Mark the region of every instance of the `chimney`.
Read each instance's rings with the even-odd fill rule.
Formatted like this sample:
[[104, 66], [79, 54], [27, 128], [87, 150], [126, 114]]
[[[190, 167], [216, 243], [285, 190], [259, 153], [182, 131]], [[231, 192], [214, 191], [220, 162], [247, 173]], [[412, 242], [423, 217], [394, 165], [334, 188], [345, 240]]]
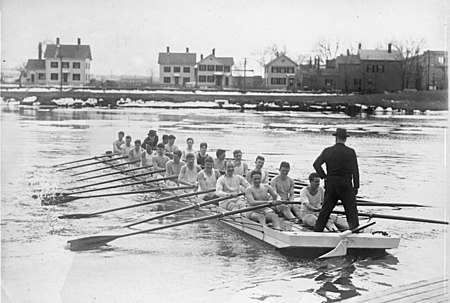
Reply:
[[171, 47], [167, 46], [167, 53], [170, 53], [170, 48]]
[[203, 54], [200, 55], [200, 60], [203, 60]]
[[350, 56], [350, 52], [348, 48], [347, 51], [347, 56]]
[[43, 43], [39, 42], [38, 47], [38, 59], [41, 60], [42, 58], [42, 44]]
[[59, 45], [60, 43], [60, 38], [56, 38], [56, 44]]
[[391, 53], [392, 51], [392, 45], [390, 42], [388, 45], [388, 53]]
[[317, 69], [320, 69], [320, 57], [317, 57]]
[[358, 45], [358, 50], [361, 50], [361, 46], [362, 46], [360, 42]]
[[212, 55], [215, 56], [215, 48], [213, 48], [212, 51]]
[[312, 68], [312, 59], [310, 56], [309, 61], [309, 68]]
[[81, 38], [78, 38], [77, 41], [78, 46], [82, 45], [81, 44]]
[[189, 51], [189, 48], [187, 46], [186, 48], [186, 52], [188, 55]]

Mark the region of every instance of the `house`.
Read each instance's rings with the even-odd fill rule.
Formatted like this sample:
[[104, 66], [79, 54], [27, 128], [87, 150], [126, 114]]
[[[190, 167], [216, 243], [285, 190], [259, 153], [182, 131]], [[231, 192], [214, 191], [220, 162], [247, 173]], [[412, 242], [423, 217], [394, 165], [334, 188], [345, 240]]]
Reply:
[[231, 57], [215, 57], [215, 49], [212, 49], [212, 54], [211, 54], [204, 58], [202, 54], [200, 60], [197, 65], [197, 86], [207, 88], [219, 88], [217, 89], [228, 88], [233, 85], [232, 76], [232, 67], [234, 64], [234, 59]]
[[419, 55], [418, 62], [418, 71], [420, 87], [417, 87], [417, 89], [435, 90], [448, 89], [448, 51], [432, 51], [428, 50], [421, 55]]
[[336, 69], [337, 73], [337, 85], [338, 89], [345, 93], [354, 92], [362, 92], [362, 81], [363, 77], [361, 65], [361, 61], [359, 55], [352, 55], [348, 49], [347, 51], [347, 55], [342, 55], [338, 56], [335, 60]]
[[160, 79], [164, 86], [172, 86], [176, 87], [185, 86], [189, 83], [195, 83], [195, 73], [196, 57], [196, 53], [190, 53], [187, 47], [185, 53], [171, 53], [169, 47], [167, 47], [167, 51], [164, 53], [159, 53], [158, 59], [158, 63], [160, 66]]
[[339, 82], [338, 73], [336, 67], [336, 60], [327, 60], [325, 65], [320, 65], [320, 57], [314, 59], [314, 65], [311, 58], [308, 65], [301, 65], [300, 74], [299, 78], [302, 85], [303, 89], [309, 90], [320, 91], [331, 91], [339, 89]]
[[84, 85], [90, 81], [90, 65], [92, 58], [90, 46], [81, 44], [81, 39], [78, 37], [78, 43], [74, 45], [60, 44], [60, 39], [56, 38], [56, 44], [48, 44], [42, 59], [42, 43], [38, 44], [38, 59], [29, 59], [26, 65], [25, 85], [51, 85], [80, 86]]
[[366, 50], [359, 47], [358, 54], [361, 63], [362, 81], [361, 85], [362, 87], [362, 91], [366, 93], [378, 93], [386, 91], [391, 92], [402, 90], [402, 71], [401, 64], [403, 60], [400, 52], [392, 50], [392, 44], [389, 42], [387, 50]]
[[297, 63], [296, 63], [284, 54], [277, 55], [277, 56], [264, 66], [264, 78], [265, 86], [270, 89], [296, 90], [297, 86], [299, 68]]

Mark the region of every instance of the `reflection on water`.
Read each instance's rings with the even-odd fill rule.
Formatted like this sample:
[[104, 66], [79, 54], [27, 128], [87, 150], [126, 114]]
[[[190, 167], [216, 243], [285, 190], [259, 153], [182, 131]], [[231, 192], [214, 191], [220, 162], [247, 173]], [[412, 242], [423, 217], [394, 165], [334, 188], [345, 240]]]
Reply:
[[[99, 249], [74, 253], [63, 248], [68, 240], [96, 234], [115, 234], [131, 232], [120, 227], [181, 206], [175, 202], [108, 213], [96, 218], [77, 220], [58, 220], [57, 215], [72, 213], [89, 213], [142, 202], [143, 196], [119, 196], [80, 200], [66, 205], [42, 207], [37, 200], [32, 199], [33, 188], [73, 187], [81, 183], [68, 175], [74, 171], [58, 172], [50, 165], [100, 154], [110, 149], [118, 131], [123, 130], [135, 140], [144, 138], [150, 128], [157, 130], [159, 135], [170, 133], [177, 137], [176, 143], [183, 149], [187, 137], [194, 137], [196, 147], [206, 141], [212, 156], [217, 148], [225, 148], [230, 158], [234, 149], [242, 149], [244, 158], [251, 167], [257, 155], [265, 155], [267, 170], [275, 171], [281, 161], [291, 162], [291, 176], [304, 180], [312, 170], [312, 162], [325, 147], [333, 144], [332, 130], [340, 126], [346, 127], [352, 135], [347, 143], [357, 151], [361, 176], [360, 196], [377, 201], [408, 202], [435, 206], [431, 208], [414, 209], [364, 208], [364, 211], [425, 218], [442, 219], [445, 202], [445, 169], [443, 165], [445, 150], [446, 115], [349, 117], [338, 114], [286, 112], [281, 113], [198, 110], [133, 109], [116, 110], [88, 109], [77, 110], [67, 109], [41, 110], [34, 108], [2, 108], [2, 258], [4, 289], [14, 300], [57, 301], [62, 299], [66, 302], [115, 301], [147, 302], [151, 299], [166, 302], [256, 301], [277, 302], [295, 301], [312, 302], [334, 301], [422, 279], [432, 278], [439, 274], [445, 259], [443, 244], [444, 227], [411, 222], [382, 220], [377, 221], [377, 228], [402, 237], [401, 247], [386, 254], [350, 256], [320, 261], [284, 255], [270, 247], [231, 230], [217, 221], [207, 222], [118, 239]], [[138, 226], [140, 230], [192, 218], [201, 214], [191, 211]], [[433, 265], [427, 261], [431, 258], [436, 261]]]

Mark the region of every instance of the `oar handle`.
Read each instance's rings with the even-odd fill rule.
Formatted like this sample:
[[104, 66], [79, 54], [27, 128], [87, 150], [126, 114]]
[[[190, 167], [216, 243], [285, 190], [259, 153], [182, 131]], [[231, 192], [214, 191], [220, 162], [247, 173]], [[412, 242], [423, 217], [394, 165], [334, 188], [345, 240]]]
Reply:
[[[389, 215], [378, 214], [366, 213], [359, 213], [358, 211], [358, 216], [373, 218], [389, 219], [396, 220], [410, 221], [417, 222], [427, 223], [444, 224], [448, 225], [449, 223], [448, 221], [444, 221], [427, 219], [412, 217], [397, 216]], [[345, 212], [343, 211], [337, 211], [333, 210], [332, 213], [339, 214], [345, 214]]]
[[[163, 214], [157, 215], [147, 219], [130, 224], [123, 226], [127, 228], [147, 222], [178, 213], [189, 210], [197, 208], [197, 209], [201, 207], [216, 203], [229, 199], [233, 198], [234, 197], [227, 196], [210, 200], [200, 203], [195, 203], [194, 205], [188, 206], [168, 212]], [[206, 192], [211, 192], [216, 190], [206, 190], [208, 191], [203, 191]], [[244, 194], [245, 193], [240, 193], [236, 196], [240, 196]], [[196, 193], [201, 194], [201, 191]]]

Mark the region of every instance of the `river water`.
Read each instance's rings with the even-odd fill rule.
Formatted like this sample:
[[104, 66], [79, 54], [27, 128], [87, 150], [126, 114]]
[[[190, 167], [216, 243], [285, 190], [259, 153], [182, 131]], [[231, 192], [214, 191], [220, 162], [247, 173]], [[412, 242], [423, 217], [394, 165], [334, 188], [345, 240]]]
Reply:
[[[346, 127], [352, 135], [346, 143], [357, 151], [361, 177], [360, 197], [376, 201], [417, 203], [432, 206], [428, 208], [359, 208], [376, 213], [446, 220], [446, 199], [445, 142], [447, 127], [447, 113], [431, 113], [427, 115], [399, 116], [385, 114], [369, 117], [348, 117], [340, 114], [287, 112], [277, 113], [248, 111], [243, 113], [223, 110], [117, 109], [62, 109], [42, 110], [35, 108], [3, 106], [1, 116], [1, 155], [2, 302], [330, 302], [417, 281], [444, 275], [447, 227], [443, 225], [378, 219], [375, 228], [401, 237], [400, 247], [380, 256], [349, 256], [320, 261], [285, 256], [265, 245], [233, 231], [215, 220], [119, 239], [100, 249], [76, 252], [65, 249], [67, 240], [100, 233], [109, 234], [127, 232], [119, 226], [156, 214], [149, 207], [109, 213], [97, 218], [74, 220], [59, 220], [57, 216], [66, 213], [89, 213], [142, 201], [142, 196], [121, 196], [74, 201], [64, 206], [43, 206], [31, 197], [36, 189], [78, 185], [68, 172], [57, 172], [51, 165], [101, 154], [110, 149], [119, 129], [135, 138], [143, 139], [149, 129], [156, 129], [161, 138], [163, 133], [174, 134], [179, 147], [184, 147], [186, 138], [194, 137], [196, 149], [200, 142], [207, 142], [212, 155], [217, 148], [225, 148], [230, 158], [234, 149], [240, 148], [251, 167], [257, 154], [266, 157], [266, 168], [275, 171], [281, 161], [290, 161], [291, 175], [304, 181], [313, 169], [312, 162], [325, 147], [333, 144], [332, 130], [340, 126]], [[167, 220], [145, 224], [142, 229], [165, 223], [194, 217], [196, 212], [188, 212]], [[181, 206], [174, 203], [172, 209]]]

